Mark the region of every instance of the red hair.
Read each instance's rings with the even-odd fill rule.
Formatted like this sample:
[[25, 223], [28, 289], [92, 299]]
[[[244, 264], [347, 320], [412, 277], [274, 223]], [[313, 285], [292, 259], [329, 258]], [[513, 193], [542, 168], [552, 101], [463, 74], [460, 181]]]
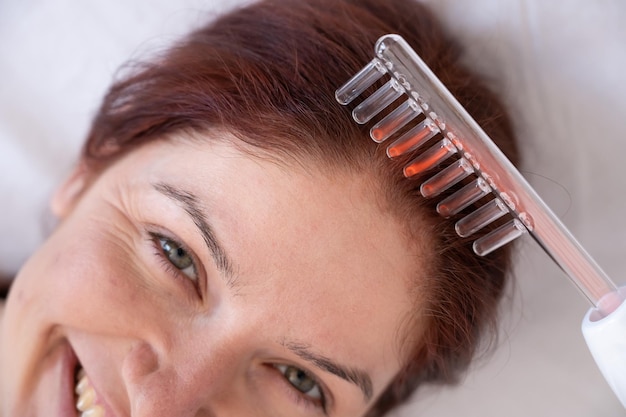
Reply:
[[[509, 250], [504, 248], [483, 259], [474, 255], [470, 244], [456, 235], [452, 221], [436, 216], [432, 203], [421, 198], [418, 191], [419, 183], [402, 177], [402, 161], [389, 161], [383, 150], [368, 138], [367, 129], [352, 122], [347, 110], [335, 103], [334, 90], [371, 60], [376, 39], [385, 33], [398, 33], [406, 39], [501, 148], [515, 163], [517, 152], [510, 123], [498, 99], [484, 87], [483, 82], [459, 64], [460, 49], [446, 35], [435, 18], [421, 4], [408, 0], [267, 0], [231, 12], [192, 34], [153, 61], [137, 67], [135, 72], [112, 86], [95, 118], [83, 151], [83, 161], [96, 173], [130, 149], [152, 140], [166, 140], [169, 134], [182, 131], [201, 132], [216, 130], [229, 132], [245, 143], [268, 154], [363, 171], [375, 171], [390, 205], [401, 215], [409, 233], [426, 233], [431, 243], [428, 270], [420, 272], [414, 283], [420, 292], [412, 322], [420, 322], [421, 332], [406, 339], [412, 343], [408, 349], [406, 366], [377, 401], [370, 415], [380, 415], [404, 400], [423, 382], [453, 382], [474, 356], [481, 336], [487, 328], [494, 329], [498, 301], [502, 294], [509, 262]], [[431, 225], [429, 229], [414, 230], [414, 218]]]

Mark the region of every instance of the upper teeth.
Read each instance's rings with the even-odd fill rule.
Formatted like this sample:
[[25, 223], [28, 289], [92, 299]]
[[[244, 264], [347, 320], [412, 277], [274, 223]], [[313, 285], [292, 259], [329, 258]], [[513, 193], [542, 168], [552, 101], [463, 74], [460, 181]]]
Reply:
[[84, 371], [81, 369], [77, 376], [77, 382], [75, 390], [78, 397], [76, 403], [77, 410], [81, 412], [80, 417], [104, 417], [104, 411], [102, 407], [95, 403], [96, 399], [96, 393]]

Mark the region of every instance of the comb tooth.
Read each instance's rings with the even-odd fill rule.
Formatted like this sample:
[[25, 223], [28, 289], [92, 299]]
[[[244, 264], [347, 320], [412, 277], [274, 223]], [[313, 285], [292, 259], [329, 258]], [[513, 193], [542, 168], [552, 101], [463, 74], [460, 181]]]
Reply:
[[424, 198], [431, 198], [441, 193], [459, 182], [474, 172], [474, 171], [470, 163], [465, 158], [461, 158], [446, 168], [423, 183], [420, 188], [420, 192]]
[[391, 79], [355, 108], [352, 113], [354, 120], [360, 124], [365, 124], [404, 93], [404, 88], [400, 86], [396, 80]]
[[509, 212], [506, 206], [499, 198], [495, 198], [478, 209], [457, 222], [455, 226], [455, 230], [460, 237], [468, 237]]
[[387, 155], [391, 158], [399, 156], [405, 153], [410, 152], [420, 147], [438, 133], [439, 133], [439, 130], [435, 124], [431, 119], [427, 118], [404, 134], [387, 148]]
[[420, 114], [423, 112], [413, 99], [408, 99], [374, 126], [370, 131], [370, 136], [375, 142], [380, 143], [387, 139]]
[[480, 238], [473, 243], [473, 249], [476, 254], [480, 256], [484, 256], [512, 241], [526, 232], [526, 229], [518, 219], [513, 219], [487, 235]]
[[433, 168], [445, 160], [457, 151], [455, 146], [447, 139], [442, 139], [442, 140], [411, 161], [408, 165], [404, 167], [404, 173], [405, 177], [409, 178], [427, 171]]
[[363, 92], [386, 73], [386, 69], [379, 59], [374, 58], [355, 75], [336, 91], [335, 96], [337, 101], [343, 105], [347, 105]]
[[462, 188], [439, 203], [436, 209], [438, 213], [444, 217], [451, 217], [489, 193], [491, 188], [482, 178], [478, 178]]

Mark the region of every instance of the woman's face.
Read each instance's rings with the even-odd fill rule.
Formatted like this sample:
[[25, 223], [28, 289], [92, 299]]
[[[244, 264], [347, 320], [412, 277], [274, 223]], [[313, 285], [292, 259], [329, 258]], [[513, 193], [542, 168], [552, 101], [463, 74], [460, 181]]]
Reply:
[[327, 177], [317, 167], [287, 166], [251, 157], [224, 142], [209, 144], [180, 140], [148, 144], [130, 153], [106, 170], [80, 197], [71, 199], [64, 190], [56, 205], [63, 221], [21, 271], [11, 291], [2, 325], [0, 359], [3, 417], [76, 416], [74, 388], [80, 378], [81, 406], [94, 416], [305, 416], [323, 413], [352, 417], [363, 413], [400, 368], [399, 346], [402, 324], [414, 303], [409, 297], [409, 282], [419, 267], [402, 227], [384, 207], [374, 187], [362, 176], [343, 174]]

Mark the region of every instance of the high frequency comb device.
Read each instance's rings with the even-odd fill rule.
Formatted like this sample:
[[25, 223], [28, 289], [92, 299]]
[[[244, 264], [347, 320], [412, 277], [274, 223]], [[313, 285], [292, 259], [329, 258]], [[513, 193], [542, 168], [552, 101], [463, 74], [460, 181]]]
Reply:
[[[460, 237], [470, 237], [480, 230], [496, 221], [502, 224], [472, 242], [474, 251], [478, 256], [484, 256], [524, 234], [530, 234], [565, 273], [593, 305], [583, 320], [582, 330], [588, 346], [605, 378], [626, 408], [626, 307], [624, 289], [619, 290], [559, 220], [502, 152], [408, 44], [400, 36], [391, 34], [380, 38], [375, 45], [375, 56], [367, 65], [336, 91], [336, 100], [346, 106], [382, 79], [383, 85], [353, 108], [352, 117], [359, 124], [372, 123], [370, 138], [379, 143], [389, 143], [385, 151], [390, 158], [409, 155], [409, 162], [402, 168], [405, 177], [421, 179], [420, 193], [426, 198], [441, 198], [436, 207], [438, 213], [447, 218], [456, 216], [455, 230]], [[470, 206], [489, 200], [469, 213]], [[382, 111], [385, 115], [377, 118]]]

